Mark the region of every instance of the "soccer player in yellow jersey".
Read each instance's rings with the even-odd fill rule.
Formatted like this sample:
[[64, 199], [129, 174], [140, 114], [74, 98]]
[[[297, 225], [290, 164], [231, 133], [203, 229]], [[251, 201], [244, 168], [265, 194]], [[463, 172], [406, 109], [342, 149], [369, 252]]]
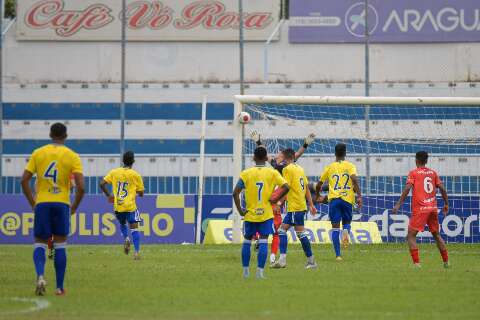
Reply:
[[332, 231], [331, 235], [337, 261], [342, 261], [340, 246], [340, 222], [342, 222], [343, 228], [343, 240], [344, 246], [348, 245], [349, 238], [350, 234], [353, 211], [353, 206], [356, 202], [359, 210], [362, 205], [361, 191], [358, 180], [356, 167], [350, 162], [345, 160], [346, 154], [346, 145], [342, 143], [335, 145], [335, 151], [336, 161], [332, 163], [325, 168], [317, 185], [316, 192], [318, 197], [324, 183], [327, 182], [329, 186], [328, 196], [329, 208], [329, 215], [332, 225]]
[[[260, 234], [259, 247], [257, 258], [258, 262], [256, 276], [260, 279], [264, 279], [264, 269], [268, 253], [268, 236], [274, 233], [272, 204], [289, 192], [289, 187], [285, 180], [280, 173], [272, 168], [266, 167], [267, 158], [267, 150], [262, 146], [255, 148], [254, 155], [255, 167], [245, 170], [241, 173], [236, 186], [233, 192], [233, 196], [236, 207], [240, 215], [244, 216], [244, 241], [242, 247], [242, 257], [243, 275], [246, 279], [249, 275], [249, 268], [252, 238], [258, 233]], [[245, 190], [246, 209], [242, 209], [240, 201], [240, 193]], [[278, 194], [277, 199], [272, 198], [272, 194], [276, 187], [281, 187], [283, 191]]]
[[[64, 282], [67, 261], [66, 252], [66, 242], [70, 229], [70, 215], [75, 213], [84, 195], [84, 183], [80, 156], [64, 145], [67, 137], [67, 128], [62, 123], [54, 123], [50, 129], [50, 136], [52, 143], [35, 150], [32, 154], [25, 169], [21, 182], [23, 192], [34, 212], [34, 232], [35, 242], [33, 256], [37, 278], [36, 295], [44, 295], [46, 291], [46, 282], [44, 278], [45, 261], [46, 261], [45, 253], [49, 239], [53, 236], [55, 253], [54, 258], [54, 263], [56, 275], [56, 295], [65, 295]], [[75, 200], [70, 208], [70, 189], [71, 185], [70, 178], [72, 174], [76, 185]], [[35, 173], [37, 177], [37, 193], [35, 199], [29, 183]]]
[[286, 215], [278, 232], [280, 239], [280, 257], [278, 262], [272, 265], [275, 268], [286, 268], [286, 257], [288, 241], [287, 232], [292, 225], [300, 241], [305, 254], [307, 258], [306, 269], [316, 268], [317, 264], [315, 262], [308, 236], [304, 228], [304, 220], [307, 213], [307, 202], [311, 214], [315, 215], [317, 211], [314, 205], [308, 185], [308, 180], [302, 167], [295, 163], [295, 151], [292, 149], [287, 149], [281, 152], [286, 162], [286, 165], [282, 172], [285, 179], [290, 187], [286, 202]]
[[[139, 212], [136, 203], [136, 196], [144, 197], [144, 186], [142, 178], [132, 167], [134, 162], [134, 153], [128, 150], [123, 156], [123, 166], [112, 170], [104, 177], [100, 184], [102, 190], [109, 200], [114, 206], [115, 213], [120, 225], [120, 229], [124, 239], [124, 251], [127, 255], [130, 250], [130, 240], [128, 234], [127, 221], [129, 224], [130, 229], [135, 251], [134, 254], [134, 259], [137, 260], [141, 257], [139, 256], [140, 244], [140, 234], [138, 230], [138, 223], [141, 222]], [[107, 184], [112, 184], [113, 196], [107, 188]]]

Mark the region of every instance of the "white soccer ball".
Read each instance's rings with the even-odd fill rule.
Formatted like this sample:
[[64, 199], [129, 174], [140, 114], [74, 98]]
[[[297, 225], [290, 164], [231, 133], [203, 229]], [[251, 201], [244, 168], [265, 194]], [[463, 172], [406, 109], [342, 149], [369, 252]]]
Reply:
[[249, 123], [251, 119], [251, 117], [249, 113], [244, 111], [240, 113], [238, 117], [240, 123], [245, 124]]

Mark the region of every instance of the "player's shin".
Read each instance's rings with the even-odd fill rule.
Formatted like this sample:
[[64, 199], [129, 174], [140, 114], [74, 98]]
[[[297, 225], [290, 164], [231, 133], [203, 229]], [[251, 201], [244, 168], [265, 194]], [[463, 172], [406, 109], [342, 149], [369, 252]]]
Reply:
[[131, 229], [131, 233], [134, 246], [135, 252], [135, 253], [139, 253], [140, 247], [140, 233], [137, 228], [133, 228], [135, 229]]
[[351, 230], [351, 224], [349, 223], [344, 223], [342, 229], [343, 229], [342, 234], [342, 243], [344, 247], [347, 247], [349, 243], [349, 239]]
[[279, 236], [280, 244], [280, 253], [281, 257], [285, 258], [286, 256], [288, 243], [288, 239], [286, 231], [284, 229], [280, 228], [278, 232]]
[[64, 242], [62, 243], [54, 243], [55, 253], [54, 259], [54, 263], [56, 275], [57, 289], [59, 289], [63, 290], [64, 288], [64, 280], [66, 269], [67, 264], [66, 247], [66, 243]]
[[309, 240], [308, 235], [306, 232], [303, 231], [299, 232], [301, 231], [297, 232], [297, 237], [298, 237], [300, 241], [304, 252], [307, 258], [309, 258], [313, 256], [311, 248], [311, 244]]
[[258, 261], [258, 268], [259, 268], [263, 269], [265, 266], [267, 258], [268, 252], [268, 239], [260, 239], [259, 242]]
[[331, 235], [332, 240], [331, 238], [333, 244], [336, 257], [341, 257], [340, 241], [340, 237], [341, 229], [337, 228], [332, 228]]
[[241, 255], [242, 259], [243, 273], [244, 277], [248, 277], [249, 273], [249, 266], [251, 251], [251, 240], [244, 239], [246, 240], [243, 241]]
[[128, 237], [128, 229], [127, 224], [120, 224], [120, 227], [121, 233], [124, 239], [127, 239]]
[[46, 254], [47, 245], [43, 243], [34, 243], [33, 259], [37, 276], [37, 278], [41, 278], [45, 275], [44, 274], [46, 259], [45, 252]]

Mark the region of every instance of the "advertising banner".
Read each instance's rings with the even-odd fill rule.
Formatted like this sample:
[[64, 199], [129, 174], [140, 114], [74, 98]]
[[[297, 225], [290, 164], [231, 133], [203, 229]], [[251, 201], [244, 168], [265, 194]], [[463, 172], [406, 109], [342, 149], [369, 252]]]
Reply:
[[[138, 199], [138, 206], [142, 222], [139, 229], [142, 233], [142, 243], [169, 243], [178, 244], [195, 242], [195, 205], [194, 196], [182, 195], [162, 195], [160, 196], [147, 196]], [[77, 213], [71, 217], [71, 234], [68, 242], [74, 244], [106, 244], [123, 243], [118, 223], [112, 210], [112, 205], [108, 203], [104, 196], [96, 195], [86, 195]], [[34, 214], [24, 197], [19, 195], [1, 195], [0, 200], [0, 244], [6, 244], [33, 243], [33, 224]]]
[[442, 42], [480, 42], [480, 0], [405, 0], [399, 1], [369, 0], [368, 13], [363, 0], [296, 0], [290, 2], [290, 21], [289, 38], [291, 43], [356, 43], [365, 41], [365, 15], [367, 15], [367, 24], [371, 42], [377, 43]]
[[[232, 228], [233, 224], [233, 220], [210, 220], [204, 242], [206, 244], [227, 244], [232, 243], [233, 235]], [[363, 244], [382, 243], [382, 239], [376, 224], [372, 222], [355, 222], [351, 224], [352, 228], [350, 236], [351, 243], [358, 244]], [[310, 242], [320, 244], [331, 243], [331, 223], [328, 221], [305, 221], [305, 231], [308, 233]], [[301, 243], [292, 227], [287, 233], [289, 239], [289, 243]]]
[[[137, 201], [143, 222], [140, 227], [144, 243], [195, 243], [195, 222], [197, 197], [192, 195], [162, 195], [158, 196], [146, 196]], [[102, 244], [121, 243], [120, 230], [111, 206], [103, 196], [90, 196], [85, 196], [78, 213], [71, 217], [71, 233], [70, 243], [79, 244]], [[384, 242], [404, 242], [407, 233], [410, 210], [408, 198], [398, 214], [392, 214], [391, 209], [399, 196], [363, 196], [364, 205], [361, 211], [354, 213], [354, 222], [372, 222]], [[480, 196], [449, 196], [450, 208], [448, 216], [440, 214], [439, 218], [442, 237], [448, 242], [463, 243], [480, 243]], [[0, 200], [0, 244], [19, 243], [33, 243], [33, 212], [22, 195], [1, 195]], [[225, 221], [231, 218], [232, 197], [228, 194], [204, 197], [202, 219], [202, 230], [206, 242], [218, 242], [219, 237], [226, 242], [231, 236], [231, 221]], [[317, 243], [328, 242], [329, 219], [327, 205], [319, 205], [319, 214], [312, 218], [323, 224], [311, 226], [312, 236]], [[376, 231], [359, 224], [361, 228], [353, 232], [352, 241], [363, 242], [376, 239]], [[419, 242], [433, 242], [432, 234], [427, 230], [419, 235]], [[443, 207], [442, 199], [438, 199], [439, 208]], [[210, 230], [206, 226], [214, 227]], [[215, 232], [209, 235], [209, 231]]]
[[[127, 40], [132, 41], [239, 41], [239, 17], [237, 0], [127, 0]], [[17, 11], [17, 40], [23, 40], [116, 41], [120, 40], [121, 36], [122, 1], [118, 0], [18, 0]], [[244, 0], [244, 24], [246, 41], [266, 41], [274, 29], [279, 19], [280, 1], [270, 0], [257, 1], [253, 0]]]

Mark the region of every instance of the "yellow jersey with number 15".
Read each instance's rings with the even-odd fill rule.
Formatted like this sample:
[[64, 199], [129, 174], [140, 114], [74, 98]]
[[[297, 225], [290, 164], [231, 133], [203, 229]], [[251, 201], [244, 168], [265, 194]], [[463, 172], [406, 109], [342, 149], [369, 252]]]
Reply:
[[273, 219], [273, 211], [271, 203], [269, 201], [273, 192], [277, 186], [281, 186], [287, 183], [285, 179], [281, 176], [279, 172], [271, 168], [263, 166], [256, 166], [243, 171], [239, 176], [245, 190], [245, 197], [247, 214], [244, 219], [249, 222], [263, 222], [270, 219]]
[[282, 172], [285, 179], [290, 187], [290, 190], [287, 196], [287, 203], [286, 207], [288, 212], [298, 212], [307, 211], [306, 198], [306, 188], [308, 188], [308, 180], [302, 167], [293, 163], [288, 165], [284, 168]]
[[108, 183], [112, 185], [112, 187], [114, 198], [114, 208], [115, 212], [133, 212], [137, 210], [136, 201], [136, 196], [138, 191], [144, 191], [144, 186], [142, 178], [136, 171], [130, 168], [122, 167], [111, 170], [103, 179]]
[[56, 144], [50, 144], [37, 149], [33, 152], [27, 164], [25, 170], [37, 175], [36, 179], [37, 189], [36, 204], [48, 202], [70, 204], [70, 194], [71, 182], [70, 178], [72, 173], [82, 173], [82, 166], [80, 158], [76, 153], [64, 145]]
[[355, 204], [355, 193], [353, 190], [353, 186], [351, 176], [353, 175], [357, 176], [357, 170], [355, 166], [351, 162], [343, 160], [344, 161], [336, 161], [328, 165], [324, 170], [321, 176], [320, 181], [324, 182], [328, 182], [329, 187], [328, 196], [329, 201], [339, 198], [351, 204]]

